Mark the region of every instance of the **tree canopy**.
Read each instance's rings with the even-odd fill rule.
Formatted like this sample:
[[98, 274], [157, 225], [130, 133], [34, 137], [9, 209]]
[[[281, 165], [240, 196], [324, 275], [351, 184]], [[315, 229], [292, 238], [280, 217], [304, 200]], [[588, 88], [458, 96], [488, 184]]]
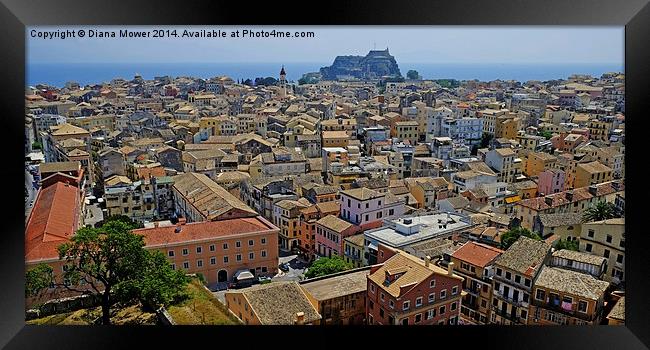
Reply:
[[586, 222], [600, 221], [617, 217], [617, 210], [614, 204], [603, 201], [599, 201], [596, 205], [585, 210], [583, 214], [583, 221]]
[[164, 255], [157, 251], [146, 251], [143, 236], [134, 234], [130, 224], [119, 220], [110, 220], [99, 228], [80, 228], [70, 241], [59, 246], [59, 259], [65, 261], [64, 271], [59, 282], [54, 280], [49, 266], [42, 264], [27, 272], [26, 294], [33, 295], [46, 285], [54, 284], [72, 291], [94, 295], [100, 298], [102, 309], [102, 324], [110, 324], [110, 307], [118, 302], [126, 303], [139, 301], [148, 306], [155, 307], [168, 304], [185, 296], [185, 286], [190, 280], [182, 271], [174, 271]]
[[549, 140], [553, 135], [553, 133], [552, 132], [547, 130], [548, 131], [544, 131], [540, 133], [540, 136], [542, 136], [547, 140]]
[[272, 77], [265, 77], [267, 78], [257, 77], [259, 78], [255, 78], [254, 84], [257, 85], [269, 86], [276, 85], [278, 82], [278, 80]]
[[519, 237], [523, 236], [537, 240], [542, 240], [542, 237], [537, 233], [521, 227], [516, 227], [511, 229], [505, 233], [501, 237], [501, 242], [500, 247], [504, 250], [508, 249]]
[[419, 73], [415, 70], [409, 70], [407, 73], [407, 78], [412, 80], [416, 80], [421, 78], [420, 77]]
[[330, 258], [322, 257], [317, 260], [310, 266], [305, 274], [305, 278], [312, 278], [331, 274], [347, 270], [352, 268], [352, 265], [344, 260], [342, 257], [335, 255]]
[[555, 244], [555, 248], [559, 250], [565, 249], [566, 250], [579, 251], [579, 244], [577, 240], [572, 241], [559, 239]]

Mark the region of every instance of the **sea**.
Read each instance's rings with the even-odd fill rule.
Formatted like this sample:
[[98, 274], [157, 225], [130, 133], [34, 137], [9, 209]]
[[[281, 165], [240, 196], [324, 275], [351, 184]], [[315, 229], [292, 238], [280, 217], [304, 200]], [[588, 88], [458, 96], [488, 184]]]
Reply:
[[[289, 81], [297, 81], [304, 73], [316, 72], [322, 67], [331, 65], [331, 62], [311, 63], [301, 62], [289, 63], [209, 63], [28, 63], [26, 69], [26, 80], [28, 85], [44, 84], [60, 87], [64, 86], [66, 82], [73, 81], [82, 85], [109, 82], [115, 78], [132, 79], [137, 73], [145, 79], [152, 79], [157, 76], [188, 76], [200, 78], [208, 78], [225, 75], [235, 80], [254, 79], [258, 77], [278, 77], [283, 64]], [[416, 70], [423, 79], [445, 79], [490, 81], [499, 79], [520, 81], [537, 80], [543, 81], [568, 78], [571, 74], [587, 74], [598, 77], [607, 72], [624, 72], [624, 65], [612, 64], [519, 64], [507, 63], [503, 64], [487, 63], [476, 64], [438, 63], [398, 63], [403, 76], [410, 70]]]

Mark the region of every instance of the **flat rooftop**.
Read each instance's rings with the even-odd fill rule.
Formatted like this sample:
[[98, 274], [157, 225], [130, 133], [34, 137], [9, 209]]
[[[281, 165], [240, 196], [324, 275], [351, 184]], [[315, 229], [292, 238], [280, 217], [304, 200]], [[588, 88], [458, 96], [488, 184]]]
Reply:
[[384, 221], [384, 226], [364, 233], [367, 238], [392, 247], [401, 247], [465, 229], [471, 227], [472, 225], [469, 217], [453, 213], [440, 212], [435, 214], [429, 215], [409, 217], [405, 217], [394, 220], [388, 220]]

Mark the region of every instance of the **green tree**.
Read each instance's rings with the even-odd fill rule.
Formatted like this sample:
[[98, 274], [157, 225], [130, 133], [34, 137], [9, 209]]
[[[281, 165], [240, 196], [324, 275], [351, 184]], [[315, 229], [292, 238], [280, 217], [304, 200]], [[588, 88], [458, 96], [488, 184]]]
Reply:
[[251, 79], [247, 79], [243, 81], [243, 84], [246, 85], [251, 86], [253, 85], [253, 81]]
[[310, 266], [305, 274], [305, 278], [312, 278], [331, 274], [347, 270], [352, 268], [352, 265], [339, 256], [335, 255], [330, 258], [321, 258], [317, 260]]
[[579, 251], [579, 244], [577, 240], [572, 241], [559, 239], [556, 243], [555, 248], [559, 250], [566, 249], [564, 250]]
[[617, 209], [613, 203], [603, 201], [599, 201], [595, 206], [589, 208], [584, 212], [583, 217], [583, 221], [586, 222], [600, 221], [616, 217], [617, 213]]
[[549, 140], [553, 135], [554, 134], [550, 131], [544, 131], [540, 133], [540, 136], [542, 136], [547, 140]]
[[43, 148], [43, 147], [42, 143], [41, 143], [37, 141], [35, 141], [34, 143], [33, 141], [32, 147], [33, 149], [37, 149], [42, 150]]
[[407, 78], [412, 80], [416, 80], [421, 78], [420, 77], [419, 73], [415, 70], [409, 70], [407, 73]]
[[26, 297], [38, 295], [42, 291], [51, 286], [52, 280], [52, 276], [53, 270], [51, 266], [44, 264], [38, 264], [37, 266], [30, 270], [26, 272], [25, 295]]
[[[62, 283], [56, 283], [44, 267], [38, 267], [33, 270], [30, 280], [37, 283], [27, 285], [26, 290], [33, 294], [45, 284], [54, 283], [69, 290], [98, 297], [101, 301], [102, 324], [110, 324], [110, 308], [117, 302], [128, 303], [138, 300], [149, 306], [166, 305], [173, 300], [185, 297], [185, 287], [189, 280], [182, 271], [173, 270], [162, 253], [144, 250], [144, 237], [131, 232], [132, 226], [120, 220], [111, 220], [99, 228], [80, 228], [69, 242], [58, 247], [59, 259], [65, 261]], [[80, 288], [81, 283], [87, 284], [87, 288]]]
[[500, 248], [504, 250], [508, 249], [519, 237], [523, 236], [537, 240], [542, 240], [542, 237], [537, 233], [521, 227], [516, 227], [511, 229], [505, 233], [501, 237], [501, 241]]

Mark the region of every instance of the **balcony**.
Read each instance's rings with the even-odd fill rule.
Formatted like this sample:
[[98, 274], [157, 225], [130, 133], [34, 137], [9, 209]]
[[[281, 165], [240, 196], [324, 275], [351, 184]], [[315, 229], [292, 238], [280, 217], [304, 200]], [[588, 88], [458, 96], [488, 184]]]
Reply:
[[492, 306], [492, 311], [497, 315], [508, 320], [514, 324], [519, 325], [521, 325], [526, 324], [516, 315], [514, 316], [510, 313], [502, 311], [502, 310]]
[[552, 299], [547, 302], [537, 300], [533, 300], [532, 303], [536, 307], [563, 314], [569, 316], [578, 318], [585, 321], [590, 322], [600, 317], [603, 312], [603, 308], [601, 307], [598, 308], [595, 313], [589, 314], [577, 311], [577, 303], [572, 303], [570, 310], [561, 307], [562, 303], [560, 299]]
[[526, 307], [528, 306], [528, 302], [524, 302], [523, 300], [516, 300], [510, 297], [506, 296], [505, 296], [499, 291], [494, 289], [493, 294], [493, 295], [499, 299], [512, 305], [519, 307]]

